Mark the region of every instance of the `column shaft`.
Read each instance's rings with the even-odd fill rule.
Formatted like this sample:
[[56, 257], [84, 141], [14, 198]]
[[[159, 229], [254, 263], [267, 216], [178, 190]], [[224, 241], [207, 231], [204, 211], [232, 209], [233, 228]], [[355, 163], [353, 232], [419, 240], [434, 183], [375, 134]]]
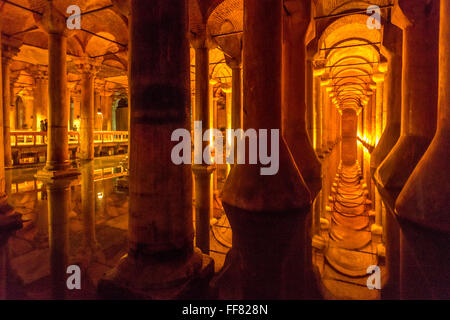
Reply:
[[448, 213], [448, 196], [449, 192], [448, 173], [448, 164], [450, 145], [450, 73], [445, 71], [450, 69], [450, 23], [448, 15], [450, 8], [450, 0], [441, 0], [440, 17], [439, 62], [439, 93], [437, 127], [437, 132], [428, 149], [409, 178], [405, 186], [399, 196], [396, 203], [396, 209], [398, 215], [421, 225], [445, 231], [448, 235], [450, 231], [450, 217]]
[[310, 191], [313, 198], [315, 197], [321, 188], [321, 165], [312, 146], [307, 130], [306, 115], [307, 111], [306, 100], [306, 47], [304, 42], [306, 30], [309, 23], [310, 15], [306, 13], [308, 10], [304, 7], [305, 11], [302, 10], [294, 12], [289, 16], [284, 16], [283, 45], [283, 60], [282, 127], [284, 137], [298, 168]]
[[379, 168], [375, 177], [384, 189], [387, 197], [394, 202], [409, 177], [428, 147], [435, 133], [436, 127], [438, 92], [438, 57], [439, 43], [438, 39], [439, 17], [439, 0], [432, 0], [427, 3], [418, 0], [408, 1], [400, 0], [395, 10], [402, 10], [404, 17], [396, 19], [396, 23], [402, 26], [404, 38], [403, 44], [402, 113], [407, 118], [402, 123], [401, 136], [394, 148]]
[[68, 138], [68, 118], [69, 112], [68, 108], [66, 91], [67, 87], [66, 52], [66, 45], [67, 39], [65, 35], [54, 33], [49, 33], [49, 86], [48, 90], [49, 98], [48, 127], [47, 163], [45, 168], [49, 171], [63, 171], [69, 168]]
[[81, 141], [80, 148], [80, 158], [84, 160], [90, 160], [94, 159], [94, 74], [89, 71], [82, 72], [81, 87], [82, 94], [81, 101], [81, 120], [80, 137]]
[[401, 29], [392, 24], [388, 23], [384, 26], [383, 37], [383, 42], [382, 51], [388, 58], [388, 65], [384, 89], [386, 98], [385, 103], [386, 116], [385, 117], [387, 122], [383, 133], [378, 144], [371, 155], [371, 169], [373, 173], [376, 170], [397, 142], [400, 135], [401, 119], [402, 115], [401, 113], [402, 95], [397, 93], [402, 92], [402, 33]]
[[190, 96], [189, 81], [189, 58], [187, 1], [173, 0], [156, 0], [151, 2], [136, 0], [131, 0], [131, 10], [129, 50], [130, 130], [129, 143], [129, 244], [128, 255], [123, 258], [115, 269], [99, 283], [100, 294], [109, 297], [131, 296], [150, 299], [175, 299], [185, 292], [187, 284], [197, 276], [204, 265], [213, 266], [212, 261], [193, 248], [192, 187], [192, 173], [189, 165], [175, 165], [171, 159], [171, 152], [175, 143], [171, 142], [171, 137], [174, 130], [183, 128], [190, 132], [189, 105]]
[[11, 95], [10, 84], [10, 68], [11, 60], [7, 57], [2, 57], [2, 89], [3, 105], [3, 133], [4, 163], [5, 167], [11, 167], [13, 163], [12, 162], [11, 146], [10, 137], [10, 108], [11, 100], [10, 93]]
[[[307, 233], [305, 223], [311, 201], [311, 196], [295, 164], [284, 139], [280, 135], [279, 144], [279, 171], [273, 175], [261, 175], [261, 164], [238, 164], [233, 167], [223, 189], [222, 202], [233, 229], [233, 248], [232, 261], [239, 273], [247, 275], [239, 285], [243, 298], [280, 298], [282, 290], [281, 274], [290, 242], [296, 233], [300, 238]], [[244, 72], [243, 82], [244, 94], [244, 109], [247, 113], [244, 122], [244, 129], [269, 129], [281, 130], [281, 110], [282, 96], [281, 92], [282, 50], [282, 2], [278, 0], [244, 0], [244, 46], [243, 50]], [[306, 243], [298, 243], [297, 249], [306, 253]], [[265, 112], [260, 112], [263, 105]], [[297, 258], [302, 259], [300, 254]]]
[[[201, 249], [203, 253], [208, 254], [209, 250], [210, 235], [209, 228], [212, 211], [212, 194], [211, 174], [213, 171], [213, 166], [203, 163], [201, 164], [194, 164], [192, 167], [195, 179], [194, 187], [196, 227], [196, 246]], [[211, 129], [211, 123], [213, 119], [213, 113], [211, 110], [210, 103], [213, 104], [213, 99], [209, 83], [209, 50], [206, 46], [206, 38], [199, 39], [199, 44], [195, 49], [195, 84], [196, 88], [195, 93], [195, 101], [194, 120], [202, 123], [202, 137], [206, 130]], [[202, 150], [213, 141], [202, 141]]]
[[314, 80], [314, 96], [315, 102], [314, 100], [315, 110], [315, 125], [314, 123], [315, 131], [315, 145], [316, 151], [319, 155], [322, 151], [322, 143], [321, 145], [322, 137], [322, 106], [320, 78], [317, 75]]

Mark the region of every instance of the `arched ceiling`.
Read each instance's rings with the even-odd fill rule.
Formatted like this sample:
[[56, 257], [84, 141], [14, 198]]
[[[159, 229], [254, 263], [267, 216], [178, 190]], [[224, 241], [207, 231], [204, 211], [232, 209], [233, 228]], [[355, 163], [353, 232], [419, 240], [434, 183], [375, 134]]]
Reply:
[[[67, 47], [68, 77], [69, 81], [79, 81], [79, 73], [73, 62], [77, 58], [85, 56], [94, 57], [101, 60], [101, 66], [99, 75], [107, 80], [111, 78], [126, 86], [127, 53], [128, 35], [128, 20], [111, 0], [56, 0], [52, 3], [62, 14], [68, 17], [67, 8], [71, 5], [76, 5], [80, 7], [82, 13], [81, 20], [81, 30], [73, 30], [68, 32]], [[0, 1], [0, 19], [3, 43], [13, 43], [19, 50], [12, 67], [13, 71], [22, 67], [21, 64], [36, 65], [48, 65], [48, 34], [39, 26], [39, 20], [46, 7], [48, 0], [11, 0], [16, 6], [6, 2]]]
[[[327, 91], [331, 100], [336, 107], [340, 109], [353, 108], [351, 109], [359, 110], [365, 106], [373, 92], [373, 75], [379, 72], [378, 68], [383, 59], [380, 54], [381, 30], [367, 28], [367, 22], [368, 16], [364, 14], [352, 14], [338, 17], [328, 22], [327, 26], [320, 35], [318, 43], [319, 51], [316, 56], [316, 58], [324, 68], [323, 72], [329, 80]], [[328, 1], [334, 2], [346, 10], [359, 9], [362, 4], [358, 1], [352, 1], [356, 7], [350, 7], [349, 1]], [[331, 14], [337, 11], [329, 7], [323, 7], [324, 12]], [[367, 7], [367, 2], [363, 4]]]
[[[365, 10], [371, 5], [387, 6], [392, 0], [311, 0], [313, 4], [313, 14], [315, 18], [332, 15], [332, 17], [313, 20], [318, 53], [314, 56], [325, 68], [331, 80], [330, 96], [339, 108], [360, 108], [372, 93], [370, 86], [373, 74], [378, 72], [378, 64], [383, 58], [379, 52], [380, 30], [371, 30], [366, 26], [367, 14], [354, 14], [355, 10]], [[54, 4], [60, 12], [67, 16], [66, 10], [68, 6], [77, 4], [83, 13], [100, 8], [104, 9], [82, 15], [82, 28], [86, 31], [78, 30], [70, 32], [68, 39], [68, 69], [75, 74], [68, 79], [76, 79], [77, 72], [72, 62], [77, 58], [86, 55], [102, 60], [101, 76], [126, 84], [128, 29], [127, 8], [129, 4], [128, 0], [54, 0]], [[212, 36], [217, 46], [217, 50], [211, 50], [211, 76], [218, 78], [227, 79], [229, 71], [223, 60], [238, 55], [241, 48], [243, 24], [243, 0], [188, 0], [190, 32], [205, 32]], [[36, 14], [0, 1], [0, 10], [3, 38], [10, 38], [21, 43], [20, 51], [16, 59], [26, 63], [40, 65], [46, 65], [47, 34], [37, 25], [36, 18], [44, 10], [47, 0], [10, 0], [20, 6], [34, 10]]]

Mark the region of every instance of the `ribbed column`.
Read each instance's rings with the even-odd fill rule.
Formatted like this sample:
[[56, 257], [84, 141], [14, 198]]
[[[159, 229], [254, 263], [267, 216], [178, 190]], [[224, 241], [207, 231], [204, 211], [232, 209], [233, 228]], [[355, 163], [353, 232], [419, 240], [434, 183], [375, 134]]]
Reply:
[[428, 149], [416, 167], [399, 196], [396, 203], [396, 211], [399, 216], [412, 221], [420, 225], [442, 230], [446, 232], [450, 232], [450, 218], [448, 210], [449, 179], [448, 170], [448, 164], [450, 145], [450, 74], [446, 71], [450, 69], [450, 21], [448, 14], [450, 11], [450, 0], [442, 0], [440, 6], [439, 71], [439, 90], [438, 111], [437, 132]]
[[207, 282], [213, 271], [213, 261], [193, 247], [192, 187], [192, 174], [190, 165], [175, 165], [171, 158], [172, 147], [177, 144], [170, 141], [175, 129], [185, 129], [190, 131], [189, 107], [190, 103], [189, 75], [190, 71], [189, 55], [187, 1], [173, 0], [161, 0], [149, 1], [131, 0], [131, 8], [129, 46], [130, 133], [129, 148], [129, 243], [128, 254], [122, 258], [117, 267], [110, 272], [99, 283], [100, 295], [107, 297], [130, 297], [152, 299], [176, 299], [190, 297], [196, 281], [202, 279]]
[[387, 72], [385, 78], [385, 85], [384, 89], [386, 98], [385, 101], [386, 118], [387, 122], [383, 133], [378, 144], [371, 155], [371, 171], [374, 172], [392, 149], [400, 136], [401, 118], [401, 107], [402, 95], [398, 93], [402, 91], [402, 30], [390, 23], [384, 24], [382, 51], [388, 58]]
[[428, 147], [435, 133], [436, 127], [438, 88], [438, 56], [439, 0], [432, 0], [425, 2], [418, 0], [400, 0], [394, 10], [393, 22], [402, 27], [404, 39], [403, 43], [402, 112], [406, 117], [402, 123], [401, 136], [394, 148], [378, 169], [375, 178], [386, 191], [387, 195], [391, 200], [395, 200], [422, 156]]

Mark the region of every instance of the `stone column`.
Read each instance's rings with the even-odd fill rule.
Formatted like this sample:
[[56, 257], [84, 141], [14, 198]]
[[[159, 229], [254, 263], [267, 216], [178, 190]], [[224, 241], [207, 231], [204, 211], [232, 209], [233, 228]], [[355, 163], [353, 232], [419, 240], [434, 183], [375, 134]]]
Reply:
[[316, 136], [315, 142], [315, 146], [317, 154], [321, 154], [323, 150], [322, 147], [322, 111], [323, 103], [322, 105], [321, 83], [320, 76], [323, 74], [324, 70], [323, 68], [321, 69], [314, 69], [314, 103], [316, 112], [315, 117], [315, 138]]
[[3, 96], [3, 131], [4, 161], [5, 167], [9, 168], [13, 166], [12, 159], [11, 149], [10, 130], [10, 115], [11, 95], [11, 91], [10, 66], [12, 62], [12, 57], [16, 54], [18, 50], [11, 46], [5, 45], [7, 44], [2, 44], [2, 86]]
[[385, 129], [380, 139], [378, 144], [371, 155], [371, 171], [374, 172], [392, 149], [400, 136], [401, 118], [401, 105], [402, 95], [398, 93], [402, 92], [402, 30], [390, 23], [385, 23], [383, 30], [383, 43], [381, 49], [383, 53], [388, 59], [387, 72], [385, 78], [385, 87], [384, 89], [386, 98], [385, 102], [387, 112], [386, 116], [387, 122]]
[[314, 102], [314, 90], [313, 61], [309, 57], [306, 61], [306, 109], [307, 107], [306, 114], [306, 121], [307, 131], [311, 145], [314, 149], [314, 121], [315, 117]]
[[375, 128], [374, 141], [374, 145], [377, 145], [382, 133], [383, 127], [383, 101], [384, 79], [384, 73], [380, 72], [373, 75], [373, 80], [376, 84], [377, 87], [376, 92], [376, 105], [375, 120], [374, 124]]
[[428, 149], [416, 167], [399, 196], [396, 203], [396, 211], [400, 217], [410, 220], [420, 225], [444, 231], [450, 233], [450, 219], [448, 209], [448, 196], [449, 192], [448, 175], [448, 164], [450, 145], [450, 73], [445, 71], [450, 69], [450, 23], [448, 15], [450, 8], [450, 0], [442, 0], [440, 6], [439, 68], [439, 90], [437, 132]]
[[95, 61], [83, 60], [85, 61], [80, 61], [79, 64], [81, 75], [81, 106], [80, 143], [80, 159], [85, 160], [90, 160], [94, 159], [94, 121], [96, 112], [94, 109], [94, 81], [96, 69]]
[[131, 0], [131, 11], [129, 45], [129, 86], [130, 92], [129, 181], [129, 243], [128, 254], [122, 258], [117, 267], [99, 282], [100, 295], [107, 297], [129, 297], [152, 299], [176, 299], [192, 297], [191, 289], [202, 287], [196, 282], [202, 280], [208, 282], [213, 273], [213, 261], [193, 247], [192, 186], [192, 173], [189, 165], [175, 165], [170, 158], [174, 143], [170, 141], [174, 130], [183, 128], [190, 132], [189, 105], [190, 98], [189, 79], [189, 44], [186, 36], [188, 29], [187, 1], [173, 0], [156, 0], [151, 2], [136, 0]]
[[[14, 213], [14, 209], [7, 203], [7, 194], [5, 188], [5, 173], [4, 162], [0, 161], [0, 295], [0, 299], [7, 299], [7, 294], [8, 264], [8, 249], [7, 244], [9, 236], [16, 230], [22, 227], [21, 215]], [[2, 81], [2, 77], [0, 77], [0, 146], [4, 145], [3, 144], [3, 132], [4, 134], [3, 125], [4, 125], [2, 108], [4, 100], [1, 99], [4, 87]], [[4, 157], [4, 149], [0, 147], [0, 160]], [[2, 71], [3, 64], [0, 64], [0, 74], [3, 74]], [[2, 56], [2, 47], [0, 42], [0, 56]], [[1, 28], [0, 33], [1, 35]]]
[[418, 0], [407, 1], [399, 0], [393, 11], [393, 21], [403, 29], [404, 40], [403, 42], [402, 113], [408, 116], [402, 123], [401, 136], [394, 148], [378, 169], [375, 178], [385, 191], [386, 195], [391, 201], [395, 200], [420, 159], [428, 147], [436, 131], [436, 127], [438, 88], [438, 52], [439, 0], [433, 0], [426, 2]]
[[[241, 65], [241, 57], [240, 54], [237, 58], [227, 59], [227, 64], [232, 70], [232, 81], [231, 104], [231, 129], [235, 130], [242, 129], [243, 116], [242, 103], [241, 87], [242, 83], [241, 74], [242, 70]], [[237, 152], [235, 147], [234, 156], [234, 164], [238, 163], [237, 162]], [[235, 137], [230, 137], [233, 139]]]
[[40, 121], [47, 118], [48, 106], [48, 71], [40, 66], [35, 68], [34, 74], [36, 86], [35, 95], [35, 112], [36, 131], [40, 131]]
[[326, 74], [321, 77], [321, 104], [322, 108], [321, 119], [322, 123], [321, 124], [322, 137], [321, 142], [321, 146], [322, 152], [327, 153], [329, 152], [328, 140], [329, 128], [328, 118], [329, 114], [328, 112], [330, 99], [328, 95], [327, 89], [327, 85], [330, 83], [330, 79], [328, 79], [328, 75]]
[[68, 256], [68, 228], [67, 221], [70, 210], [70, 186], [74, 183], [74, 179], [79, 173], [70, 167], [68, 147], [68, 127], [69, 107], [67, 101], [67, 77], [66, 56], [67, 30], [65, 16], [54, 7], [52, 2], [47, 2], [44, 13], [37, 22], [48, 34], [48, 96], [49, 94], [47, 161], [46, 166], [36, 174], [36, 178], [43, 182], [47, 190], [48, 198], [49, 231], [50, 253], [50, 267], [53, 298], [58, 299], [63, 299], [68, 291], [65, 282], [67, 278]]
[[311, 193], [312, 198], [316, 198], [315, 197], [321, 188], [321, 165], [312, 146], [307, 130], [306, 117], [306, 57], [305, 34], [310, 21], [310, 1], [292, 2], [286, 4], [289, 15], [284, 17], [283, 36], [283, 74], [282, 123], [283, 135], [295, 161], [297, 166]]
[[[204, 163], [203, 158], [203, 150], [212, 142], [202, 141], [201, 150], [194, 150], [200, 153], [201, 163], [194, 162], [192, 169], [195, 180], [194, 185], [196, 236], [196, 246], [201, 249], [203, 253], [209, 254], [210, 233], [209, 231], [212, 212], [212, 182], [211, 175], [215, 169], [214, 165]], [[211, 129], [211, 124], [213, 116], [210, 103], [213, 103], [209, 85], [209, 52], [208, 43], [209, 39], [206, 35], [206, 26], [204, 26], [203, 31], [199, 31], [200, 33], [191, 36], [191, 43], [195, 50], [195, 92], [194, 121], [201, 123], [202, 129], [201, 131], [202, 137], [207, 130]]]
[[[297, 168], [284, 139], [281, 135], [279, 141], [279, 171], [273, 175], [261, 175], [262, 164], [236, 164], [232, 169], [223, 189], [223, 204], [233, 230], [233, 258], [231, 262], [243, 277], [242, 282], [237, 283], [243, 298], [281, 298], [282, 284], [282, 269], [290, 242], [295, 234], [302, 235], [306, 234], [305, 223], [311, 202], [311, 196]], [[244, 128], [281, 130], [281, 120], [282, 24], [282, 2], [278, 0], [244, 0], [244, 47], [243, 51], [244, 71], [244, 109], [248, 113], [244, 122]], [[306, 252], [306, 242], [297, 244], [297, 248]], [[265, 109], [262, 113], [261, 106]]]

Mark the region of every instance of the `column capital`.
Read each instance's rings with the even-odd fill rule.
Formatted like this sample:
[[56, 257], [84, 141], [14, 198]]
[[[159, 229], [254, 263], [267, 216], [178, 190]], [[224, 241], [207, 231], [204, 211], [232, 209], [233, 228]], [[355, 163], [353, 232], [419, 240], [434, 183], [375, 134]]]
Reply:
[[36, 23], [46, 32], [49, 34], [58, 34], [62, 36], [67, 36], [69, 30], [67, 27], [66, 19], [65, 15], [58, 10], [54, 5], [52, 1], [46, 1], [46, 6], [45, 4], [43, 15], [41, 16], [35, 16]]
[[190, 31], [188, 36], [191, 46], [195, 49], [206, 49], [210, 50], [216, 47], [217, 45], [209, 33], [207, 33], [206, 28], [206, 26], [204, 29], [200, 29], [195, 31]]
[[284, 32], [288, 32], [285, 34], [293, 37], [285, 40], [294, 40], [305, 36], [309, 25], [311, 20], [311, 1], [285, 0], [283, 4], [285, 9], [286, 13], [284, 17], [287, 23], [293, 27], [291, 28], [285, 28]]
[[80, 73], [84, 73], [91, 74], [95, 76], [99, 70], [100, 64], [100, 60], [87, 57], [83, 57], [74, 61], [75, 64], [77, 68]]
[[2, 59], [2, 63], [5, 64], [10, 64], [12, 61], [13, 57], [15, 57], [19, 51], [19, 48], [20, 44], [15, 41], [12, 42], [7, 38], [3, 36], [1, 38]]
[[376, 84], [383, 83], [385, 79], [385, 74], [382, 72], [377, 72], [379, 73], [375, 73], [372, 75], [372, 79]]
[[94, 82], [94, 89], [96, 93], [100, 94], [105, 90], [105, 86], [106, 82], [105, 79], [96, 78]]
[[230, 57], [227, 55], [225, 55], [225, 59], [227, 66], [231, 68], [232, 69], [241, 69], [242, 67], [242, 61], [241, 56], [237, 57]]
[[48, 67], [43, 65], [31, 65], [27, 70], [32, 77], [33, 77], [35, 81], [39, 79], [48, 79]]

